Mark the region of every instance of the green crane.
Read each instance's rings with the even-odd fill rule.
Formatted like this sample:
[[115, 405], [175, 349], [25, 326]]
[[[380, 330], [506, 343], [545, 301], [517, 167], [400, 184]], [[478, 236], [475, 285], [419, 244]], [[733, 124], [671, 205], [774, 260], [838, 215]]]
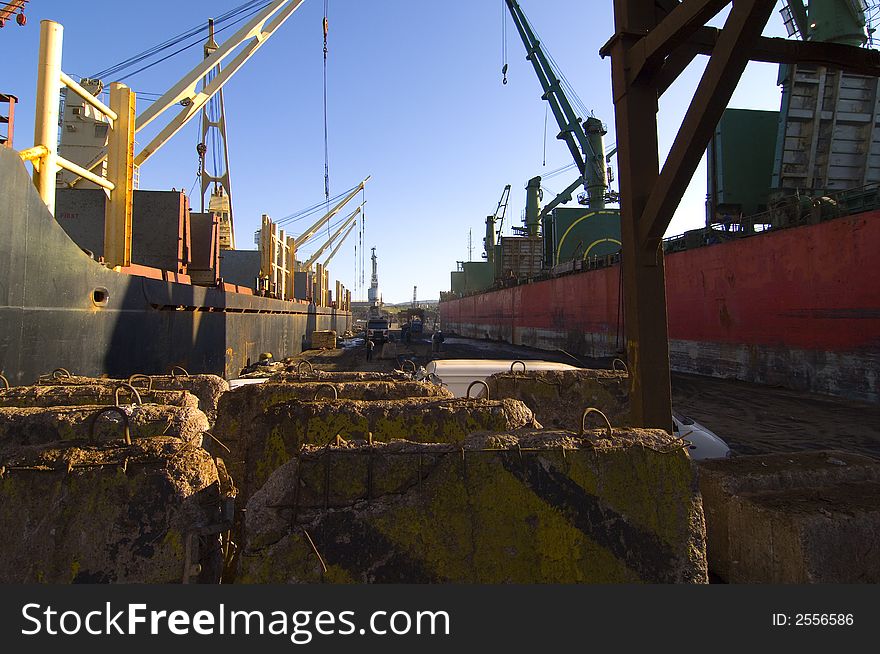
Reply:
[[841, 43], [850, 45], [861, 46], [866, 42], [865, 26], [866, 22], [865, 10], [869, 5], [862, 0], [812, 0], [806, 3], [802, 0], [784, 0], [781, 13], [790, 37], [797, 34], [804, 40]]
[[[516, 0], [505, 0], [507, 6], [527, 52], [527, 58], [532, 64], [544, 92], [542, 98], [547, 101], [560, 130], [556, 138], [565, 141], [580, 175], [586, 194], [587, 205], [593, 209], [604, 209], [608, 187], [604, 157], [604, 145], [603, 138], [606, 132], [600, 119], [591, 116], [582, 121], [564, 92], [561, 82], [542, 47], [531, 25]], [[537, 229], [537, 224], [528, 225], [530, 234]]]

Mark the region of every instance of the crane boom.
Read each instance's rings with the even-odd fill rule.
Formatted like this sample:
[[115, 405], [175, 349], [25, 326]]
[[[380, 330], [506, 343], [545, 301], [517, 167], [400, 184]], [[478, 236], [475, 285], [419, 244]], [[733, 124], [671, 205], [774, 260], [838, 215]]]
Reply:
[[348, 229], [341, 237], [338, 243], [327, 257], [323, 263], [323, 267], [326, 268], [330, 261], [335, 255], [349, 235], [353, 230], [357, 224], [356, 222], [350, 225]]
[[560, 130], [557, 138], [565, 142], [584, 182], [584, 187], [587, 193], [588, 203], [591, 208], [604, 208], [607, 183], [603, 156], [602, 137], [605, 133], [601, 121], [591, 116], [582, 123], [563, 90], [559, 79], [525, 15], [516, 0], [506, 0], [506, 4], [527, 52], [527, 58], [532, 64], [544, 92], [542, 97], [547, 101]]
[[360, 191], [365, 187], [366, 182], [370, 180], [372, 176], [368, 176], [343, 199], [328, 212], [302, 234], [295, 238], [295, 245], [301, 245], [312, 236], [327, 222], [334, 216]]
[[556, 197], [543, 207], [538, 218], [542, 218], [550, 214], [557, 206], [571, 201], [572, 195], [576, 189], [584, 183], [583, 177], [581, 177], [572, 182], [566, 189], [559, 193]]
[[[212, 53], [186, 74], [161, 97], [136, 118], [135, 132], [140, 131], [167, 110], [175, 106], [183, 106], [182, 110], [134, 157], [134, 166], [140, 166], [185, 125], [194, 117], [198, 115], [199, 111], [277, 30], [301, 4], [303, 0], [274, 0]], [[197, 85], [213, 69], [245, 42], [245, 46], [202, 90], [197, 90]], [[105, 148], [84, 167], [90, 171], [107, 159], [107, 153]], [[84, 178], [78, 176], [69, 185], [74, 186]]]
[[506, 212], [508, 207], [511, 185], [507, 184], [504, 188], [500, 199], [499, 200], [494, 216], [498, 222], [498, 226], [496, 236], [496, 240], [500, 237]]
[[311, 266], [316, 262], [323, 253], [342, 232], [354, 222], [358, 214], [362, 211], [363, 203], [346, 218], [342, 224], [318, 249], [302, 266], [302, 269], [306, 270], [310, 270]]

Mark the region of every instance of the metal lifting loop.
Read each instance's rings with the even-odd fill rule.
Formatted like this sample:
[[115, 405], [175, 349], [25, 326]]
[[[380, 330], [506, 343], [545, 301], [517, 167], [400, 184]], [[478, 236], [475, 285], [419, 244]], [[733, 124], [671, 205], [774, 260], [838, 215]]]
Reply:
[[522, 367], [522, 372], [526, 372], [526, 365], [523, 361], [519, 360], [516, 360], [511, 363], [510, 368], [510, 372], [514, 372], [514, 368], [515, 364], [519, 363]]
[[302, 360], [298, 362], [296, 370], [298, 376], [302, 376], [302, 367], [307, 364], [309, 368], [309, 373], [310, 375], [314, 373], [314, 367], [308, 360]]
[[629, 374], [628, 368], [626, 363], [621, 359], [615, 358], [612, 363], [612, 370], [618, 371], [618, 364], [622, 365], [622, 370], [628, 374]]
[[485, 387], [485, 399], [489, 400], [489, 386], [485, 381], [481, 380], [477, 380], [470, 383], [467, 389], [466, 398], [470, 398], [471, 389], [476, 385], [481, 385]]
[[406, 372], [406, 364], [410, 364], [412, 368], [412, 373], [416, 373], [416, 368], [415, 364], [412, 360], [408, 359], [407, 359], [403, 361], [401, 365], [401, 369], [405, 372]]
[[114, 390], [114, 396], [115, 406], [119, 408], [119, 390], [129, 390], [133, 397], [134, 402], [139, 405], [143, 404], [140, 394], [130, 383], [119, 383]]
[[583, 436], [586, 430], [585, 425], [586, 417], [591, 413], [595, 413], [602, 417], [606, 424], [607, 435], [610, 441], [613, 437], [613, 432], [611, 424], [609, 420], [605, 414], [597, 408], [589, 407], [584, 412], [582, 415], [582, 421], [580, 435]]
[[72, 376], [69, 371], [63, 368], [58, 368], [52, 371], [52, 379], [56, 380], [64, 378], [68, 379]]
[[135, 382], [139, 381], [146, 380], [148, 384], [145, 390], [148, 391], [152, 391], [153, 381], [152, 377], [142, 374], [134, 374], [129, 377], [128, 382], [129, 385], [133, 386]]
[[171, 373], [172, 378], [176, 379], [178, 375], [178, 371], [181, 373], [180, 376], [188, 377], [189, 373], [183, 367], [175, 365], [171, 369]]
[[4, 390], [9, 390], [10, 386], [9, 382], [6, 377], [1, 374], [0, 375], [0, 382], [1, 380], [4, 386]]
[[315, 395], [313, 399], [317, 401], [321, 390], [324, 388], [330, 388], [333, 392], [333, 400], [338, 400], [338, 393], [337, 389], [334, 385], [330, 384], [323, 384], [317, 388]]
[[132, 445], [129, 419], [127, 414], [118, 406], [109, 406], [101, 409], [93, 416], [89, 430], [89, 443], [95, 443], [95, 427], [98, 419], [102, 414], [112, 412], [117, 413], [122, 416], [124, 428], [124, 438], [126, 445]]

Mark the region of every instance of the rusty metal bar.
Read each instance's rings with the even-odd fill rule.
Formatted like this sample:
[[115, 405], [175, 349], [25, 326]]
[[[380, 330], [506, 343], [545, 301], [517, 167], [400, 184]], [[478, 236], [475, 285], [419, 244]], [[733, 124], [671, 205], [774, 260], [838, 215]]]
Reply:
[[776, 0], [738, 0], [733, 6], [718, 40], [658, 179], [651, 192], [641, 218], [638, 237], [644, 248], [653, 251], [660, 245], [664, 233], [687, 187], [724, 110], [748, 62], [751, 48], [769, 18]]
[[630, 51], [629, 58], [630, 75], [635, 78], [645, 73], [653, 74], [666, 57], [670, 54], [691, 35], [717, 14], [731, 0], [684, 0], [676, 6], [644, 37], [641, 47]]
[[626, 344], [630, 369], [630, 398], [634, 424], [671, 430], [672, 426], [664, 271], [662, 253], [658, 248], [649, 253], [638, 240], [639, 220], [659, 173], [657, 126], [657, 91], [648, 78], [632, 81], [628, 67], [628, 54], [656, 24], [657, 16], [653, 0], [616, 0], [614, 10], [616, 35], [604, 49], [612, 55], [612, 87], [614, 96], [621, 211], [622, 253]]
[[[630, 395], [635, 425], [671, 429], [671, 403], [663, 257], [660, 241], [715, 127], [749, 59], [777, 63], [809, 63], [836, 67], [857, 74], [880, 76], [880, 52], [842, 44], [794, 41], [759, 36], [774, 6], [773, 0], [736, 0], [722, 30], [699, 24], [726, 4], [709, 0], [614, 0], [615, 33], [599, 54], [611, 56], [618, 150], [626, 340], [630, 370]], [[657, 99], [699, 53], [712, 55], [661, 173], [657, 153]]]
[[8, 108], [5, 116], [0, 115], [0, 123], [7, 123], [6, 136], [0, 136], [0, 146], [4, 146], [9, 148], [13, 148], [15, 117], [15, 107], [18, 99], [15, 95], [0, 93], [0, 103], [8, 103]]
[[[749, 50], [749, 59], [769, 63], [793, 63], [824, 65], [837, 68], [852, 73], [870, 76], [880, 76], [880, 51], [873, 49], [835, 43], [791, 40], [775, 37], [758, 37]], [[698, 30], [688, 39], [687, 43], [698, 50], [699, 54], [708, 55], [712, 53], [720, 37], [721, 30], [707, 26]]]

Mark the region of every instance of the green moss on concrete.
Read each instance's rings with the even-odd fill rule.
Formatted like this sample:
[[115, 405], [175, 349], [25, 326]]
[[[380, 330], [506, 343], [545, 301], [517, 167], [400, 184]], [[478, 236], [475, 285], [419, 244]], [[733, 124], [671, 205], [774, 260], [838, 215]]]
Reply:
[[444, 580], [473, 583], [570, 583], [577, 582], [606, 583], [631, 583], [640, 581], [638, 576], [610, 552], [588, 538], [555, 509], [541, 500], [501, 465], [497, 455], [489, 453], [475, 453], [467, 455], [465, 464], [444, 467], [424, 492], [425, 503], [380, 515], [371, 523], [404, 552], [417, 553], [431, 573]]

